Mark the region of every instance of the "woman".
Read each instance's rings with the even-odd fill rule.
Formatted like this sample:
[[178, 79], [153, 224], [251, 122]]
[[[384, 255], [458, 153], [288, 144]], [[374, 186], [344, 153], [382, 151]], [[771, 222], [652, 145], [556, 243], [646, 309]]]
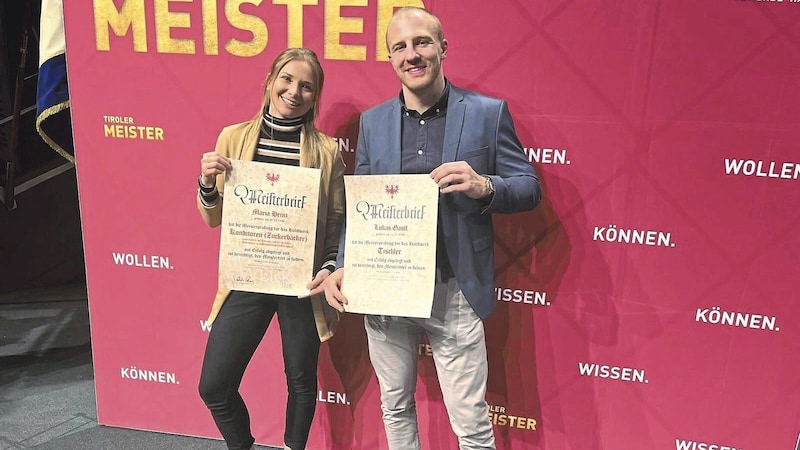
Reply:
[[[316, 55], [309, 49], [289, 48], [276, 57], [265, 82], [262, 107], [255, 119], [223, 128], [218, 138], [215, 151], [202, 155], [198, 195], [198, 207], [206, 223], [213, 227], [221, 225], [224, 172], [231, 169], [230, 158], [320, 168], [321, 174], [315, 257], [315, 265], [319, 270], [307, 287], [314, 289], [334, 270], [344, 211], [344, 164], [335, 141], [315, 128], [324, 78], [323, 71]], [[254, 443], [247, 409], [238, 391], [245, 369], [275, 314], [279, 322], [288, 393], [284, 439], [285, 449], [304, 450], [315, 409], [317, 388], [317, 364], [320, 343], [333, 335], [339, 316], [320, 297], [302, 298], [227, 290], [219, 287], [207, 324], [213, 324], [208, 339], [199, 386], [200, 394], [209, 409], [229, 449], [252, 449]]]

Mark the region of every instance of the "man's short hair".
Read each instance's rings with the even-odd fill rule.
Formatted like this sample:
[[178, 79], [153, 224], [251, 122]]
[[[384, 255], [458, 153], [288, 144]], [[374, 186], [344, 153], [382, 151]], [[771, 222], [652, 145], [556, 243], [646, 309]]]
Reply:
[[[395, 11], [389, 23], [396, 17], [410, 13], [417, 12], [422, 13], [433, 19], [435, 28], [435, 36], [440, 44], [444, 41], [444, 35], [441, 22], [437, 16], [429, 11], [421, 7], [411, 6], [407, 6], [399, 8]], [[387, 46], [387, 50], [389, 50], [388, 33], [388, 25], [387, 28], [385, 40]]]

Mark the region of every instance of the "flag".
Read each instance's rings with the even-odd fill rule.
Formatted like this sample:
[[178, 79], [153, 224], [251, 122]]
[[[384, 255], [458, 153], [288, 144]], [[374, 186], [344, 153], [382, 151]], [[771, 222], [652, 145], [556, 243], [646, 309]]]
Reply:
[[36, 129], [45, 142], [68, 160], [74, 163], [74, 148], [72, 136], [70, 105], [67, 80], [65, 49], [65, 39], [63, 13], [63, 0], [42, 0], [40, 27], [39, 71], [37, 91], [37, 106]]

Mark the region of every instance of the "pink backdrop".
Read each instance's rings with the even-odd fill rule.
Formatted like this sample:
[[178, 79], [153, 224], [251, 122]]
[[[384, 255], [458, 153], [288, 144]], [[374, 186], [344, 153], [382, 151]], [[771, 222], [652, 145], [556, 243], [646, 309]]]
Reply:
[[[487, 325], [490, 364], [489, 397], [499, 449], [712, 449], [763, 450], [794, 448], [800, 429], [800, 351], [798, 290], [800, 195], [800, 3], [795, 1], [673, 0], [425, 1], [425, 5], [441, 17], [450, 44], [444, 70], [453, 83], [508, 100], [521, 140], [542, 180], [545, 199], [536, 211], [497, 219], [498, 306]], [[196, 389], [207, 332], [204, 324], [215, 289], [219, 230], [206, 228], [194, 206], [200, 154], [212, 148], [221, 126], [250, 118], [258, 108], [260, 87], [272, 58], [287, 45], [305, 45], [319, 52], [327, 75], [320, 128], [339, 139], [346, 162], [352, 169], [359, 112], [397, 93], [399, 85], [379, 43], [392, 6], [422, 3], [414, 0], [260, 1], [95, 0], [65, 3], [67, 54], [89, 292], [99, 423], [107, 425], [219, 438]], [[346, 316], [336, 337], [321, 348], [319, 404], [309, 447], [316, 449], [384, 449], [377, 385], [367, 357], [362, 316]], [[272, 327], [245, 376], [244, 385], [258, 443], [281, 445], [285, 389], [277, 328]], [[418, 398], [423, 446], [432, 449], [455, 448], [431, 359], [422, 346]], [[148, 131], [134, 138], [111, 126], [121, 121]]]

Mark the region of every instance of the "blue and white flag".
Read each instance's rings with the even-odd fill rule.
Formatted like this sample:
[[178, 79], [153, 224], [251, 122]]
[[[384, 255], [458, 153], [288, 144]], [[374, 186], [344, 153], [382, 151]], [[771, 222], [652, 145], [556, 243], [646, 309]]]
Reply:
[[68, 88], [65, 52], [65, 38], [63, 14], [63, 0], [42, 0], [40, 28], [39, 71], [37, 94], [37, 110], [36, 127], [38, 132], [46, 143], [71, 162], [75, 163]]

